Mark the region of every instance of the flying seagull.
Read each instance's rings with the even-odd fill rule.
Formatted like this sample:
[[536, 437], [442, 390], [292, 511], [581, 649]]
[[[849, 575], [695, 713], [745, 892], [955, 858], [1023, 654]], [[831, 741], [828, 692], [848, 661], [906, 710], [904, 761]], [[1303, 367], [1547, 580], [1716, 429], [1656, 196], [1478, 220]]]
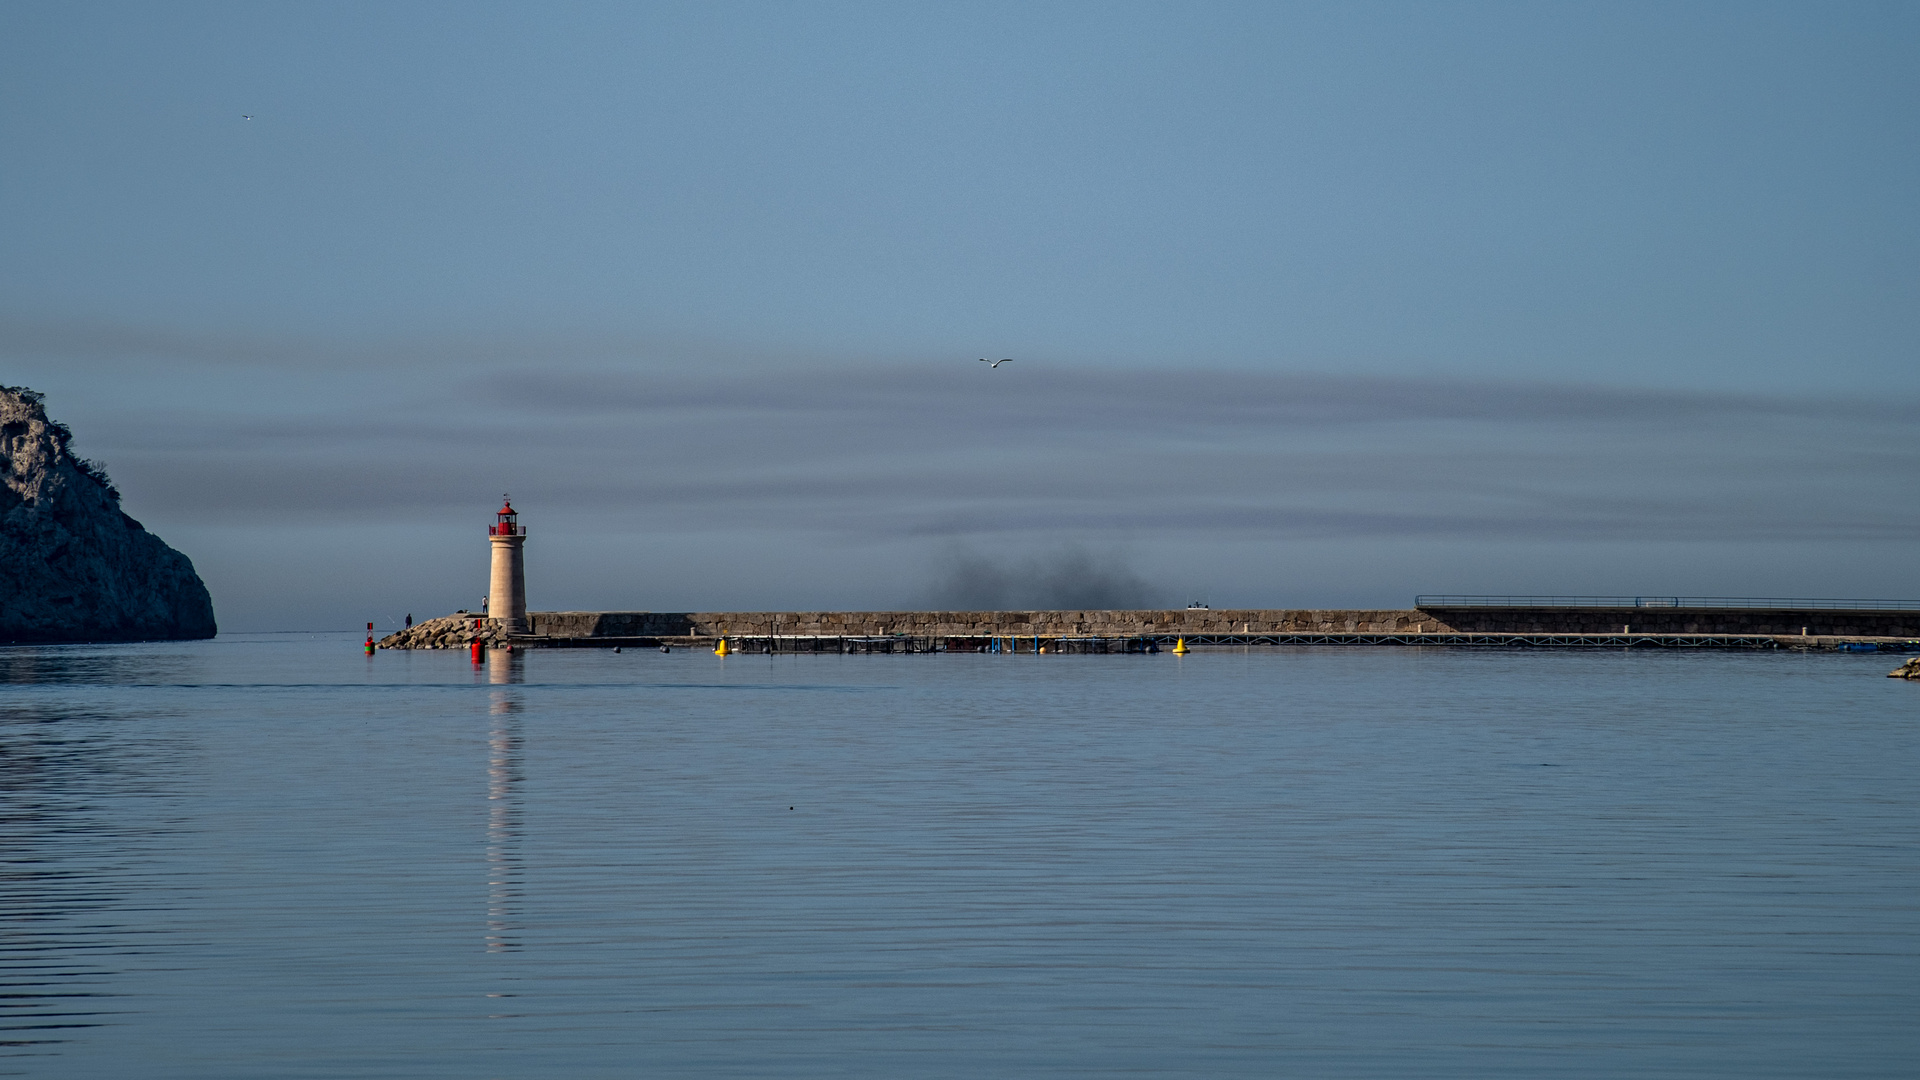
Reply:
[[999, 360], [990, 361], [986, 358], [979, 358], [981, 362], [988, 362], [991, 368], [997, 368], [1001, 363], [1011, 362], [1011, 358], [1003, 358]]
[[241, 119], [250, 121], [254, 117], [250, 114], [243, 114]]

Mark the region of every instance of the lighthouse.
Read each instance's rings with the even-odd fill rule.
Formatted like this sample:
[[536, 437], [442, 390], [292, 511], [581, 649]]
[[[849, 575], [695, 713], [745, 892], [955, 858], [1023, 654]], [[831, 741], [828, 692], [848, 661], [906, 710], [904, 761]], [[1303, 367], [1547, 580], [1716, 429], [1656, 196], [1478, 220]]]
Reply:
[[523, 547], [526, 534], [525, 527], [517, 524], [517, 512], [512, 508], [509, 496], [503, 496], [503, 506], [497, 513], [497, 522], [489, 528], [491, 552], [491, 572], [487, 614], [510, 633], [527, 633], [529, 628], [527, 623], [523, 555]]

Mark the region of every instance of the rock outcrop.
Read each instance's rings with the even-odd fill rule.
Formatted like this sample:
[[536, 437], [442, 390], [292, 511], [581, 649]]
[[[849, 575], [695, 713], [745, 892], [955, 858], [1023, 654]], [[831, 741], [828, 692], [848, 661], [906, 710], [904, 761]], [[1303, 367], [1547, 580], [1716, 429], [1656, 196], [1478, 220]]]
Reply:
[[378, 642], [377, 647], [384, 649], [447, 649], [468, 648], [477, 637], [486, 648], [499, 648], [509, 644], [508, 632], [496, 622], [485, 620], [476, 631], [475, 623], [477, 616], [464, 612], [420, 622], [408, 629], [389, 635]]
[[70, 453], [71, 431], [64, 425], [47, 418], [40, 394], [20, 387], [0, 387], [0, 643], [93, 642], [205, 638], [215, 636], [216, 626], [210, 595], [186, 556], [168, 546], [120, 509], [120, 496], [100, 466]]
[[1915, 680], [1920, 680], [1920, 656], [1909, 660], [1900, 667], [1890, 672], [1888, 677]]

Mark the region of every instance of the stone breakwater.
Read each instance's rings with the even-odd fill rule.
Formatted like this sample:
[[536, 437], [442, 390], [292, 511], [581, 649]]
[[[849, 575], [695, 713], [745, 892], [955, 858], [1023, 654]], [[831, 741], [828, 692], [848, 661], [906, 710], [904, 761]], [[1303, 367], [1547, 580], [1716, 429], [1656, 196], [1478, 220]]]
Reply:
[[1909, 660], [1900, 667], [1889, 673], [1888, 677], [1912, 680], [1920, 680], [1920, 656]]
[[1018, 635], [1123, 637], [1135, 635], [1320, 634], [1632, 634], [1809, 636], [1920, 638], [1920, 612], [1714, 608], [1469, 608], [1401, 609], [1206, 609], [840, 612], [530, 612], [531, 633], [556, 638], [760, 635], [976, 637]]
[[[478, 634], [487, 645], [598, 638], [687, 639], [775, 635], [845, 637], [898, 635], [925, 638], [1017, 636], [1127, 637], [1140, 635], [1311, 632], [1350, 633], [1400, 633], [1445, 632], [1442, 624], [1418, 611], [1209, 610], [1173, 610], [800, 612], [529, 612], [529, 634], [509, 637], [494, 623], [486, 623]], [[429, 620], [378, 641], [380, 648], [407, 649], [468, 648], [476, 635], [471, 614], [461, 614]]]
[[531, 635], [558, 638], [628, 637], [715, 637], [736, 635], [967, 637], [1017, 636], [1112, 637], [1167, 635], [1310, 633], [1398, 633], [1445, 632], [1445, 625], [1430, 615], [1412, 610], [1241, 610], [1174, 609], [1165, 610], [789, 612], [713, 612], [691, 613], [615, 612], [529, 612]]
[[1830, 637], [1920, 637], [1920, 611], [1770, 608], [1661, 607], [1454, 607], [1434, 606], [1420, 609], [1424, 614], [1461, 633], [1576, 633], [1705, 634]]
[[1224, 638], [1253, 635], [1725, 635], [1779, 639], [1782, 646], [1831, 647], [1838, 638], [1920, 638], [1920, 613], [1667, 608], [1583, 609], [1460, 608], [1452, 609], [1165, 609], [1153, 610], [774, 612], [528, 612], [529, 633], [510, 637], [491, 621], [476, 631], [471, 613], [430, 620], [378, 643], [385, 648], [467, 648], [477, 635], [489, 647], [512, 643], [529, 646], [650, 641], [709, 641], [722, 637], [763, 638], [906, 638], [926, 641], [1019, 637], [1116, 639], [1142, 637]]
[[466, 649], [477, 639], [487, 648], [499, 648], [511, 644], [511, 638], [504, 628], [490, 620], [480, 619], [476, 627], [476, 617], [463, 612], [420, 622], [408, 629], [388, 635], [377, 642], [378, 647], [384, 649]]

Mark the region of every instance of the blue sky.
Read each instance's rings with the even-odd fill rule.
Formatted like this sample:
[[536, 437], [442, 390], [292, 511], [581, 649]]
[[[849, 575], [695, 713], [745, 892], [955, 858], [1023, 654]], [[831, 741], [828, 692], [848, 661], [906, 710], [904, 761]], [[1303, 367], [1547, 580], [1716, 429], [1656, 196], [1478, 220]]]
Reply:
[[1402, 606], [1419, 590], [1918, 596], [1920, 270], [1920, 10], [1907, 5], [644, 5], [18, 5], [0, 11], [0, 381], [37, 387], [126, 492], [127, 509], [197, 560], [229, 629], [331, 626], [467, 607], [483, 587], [486, 515], [503, 489], [526, 509], [534, 607], [865, 607], [938, 603], [954, 565], [1093, 562], [1169, 603]]

